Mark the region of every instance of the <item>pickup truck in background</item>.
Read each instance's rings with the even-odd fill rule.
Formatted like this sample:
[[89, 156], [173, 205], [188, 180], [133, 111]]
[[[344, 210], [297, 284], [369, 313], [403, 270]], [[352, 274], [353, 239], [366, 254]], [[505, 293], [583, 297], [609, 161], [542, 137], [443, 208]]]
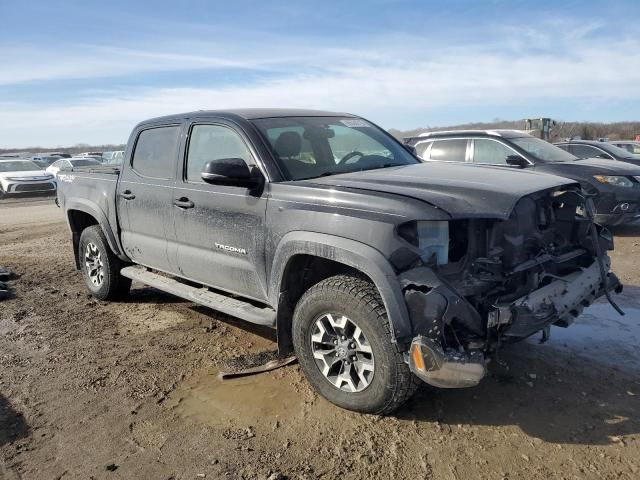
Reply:
[[593, 222], [593, 210], [576, 182], [552, 175], [480, 166], [420, 162], [408, 148], [370, 122], [354, 115], [306, 110], [250, 109], [227, 111], [202, 111], [153, 119], [138, 124], [131, 134], [121, 166], [76, 168], [58, 173], [58, 203], [68, 218], [76, 264], [90, 292], [100, 300], [113, 299], [128, 293], [132, 279], [247, 321], [277, 328], [278, 349], [283, 355], [294, 351], [308, 380], [319, 393], [342, 408], [379, 414], [391, 413], [415, 391], [417, 378], [437, 387], [453, 388], [477, 385], [485, 373], [487, 358], [505, 343], [515, 342], [555, 325], [566, 327], [594, 300], [622, 287], [610, 269], [606, 251], [614, 246], [608, 232]]

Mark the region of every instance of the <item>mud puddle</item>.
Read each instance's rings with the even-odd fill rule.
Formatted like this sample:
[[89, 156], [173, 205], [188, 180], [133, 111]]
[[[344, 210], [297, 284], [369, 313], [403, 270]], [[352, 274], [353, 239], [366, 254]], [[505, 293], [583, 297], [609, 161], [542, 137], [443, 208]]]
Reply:
[[231, 424], [236, 425], [249, 425], [258, 420], [262, 422], [274, 421], [281, 417], [292, 417], [303, 413], [304, 397], [287, 377], [283, 377], [282, 372], [273, 372], [226, 380], [219, 380], [217, 370], [211, 369], [204, 373], [193, 377], [171, 395], [171, 399], [168, 405], [173, 407], [178, 415], [214, 426]]
[[[622, 317], [607, 303], [598, 303], [586, 309], [582, 315], [571, 325], [567, 328], [553, 327], [551, 331], [551, 338], [545, 346], [551, 348], [587, 357], [601, 364], [617, 367], [621, 369], [635, 371], [640, 370], [640, 352], [637, 347], [640, 343], [640, 306], [636, 303], [624, 303], [620, 305], [626, 314]], [[530, 342], [537, 342], [538, 337], [534, 337]]]

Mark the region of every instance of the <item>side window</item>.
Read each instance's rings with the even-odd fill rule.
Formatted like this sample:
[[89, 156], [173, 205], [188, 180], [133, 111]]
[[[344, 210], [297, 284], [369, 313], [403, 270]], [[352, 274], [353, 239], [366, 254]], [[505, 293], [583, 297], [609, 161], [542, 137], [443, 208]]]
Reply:
[[55, 168], [60, 168], [62, 163], [61, 159], [60, 161], [59, 159], [58, 161], [54, 162], [51, 166]]
[[507, 165], [507, 157], [517, 155], [514, 151], [497, 141], [485, 139], [475, 139], [474, 142], [473, 159], [473, 163], [501, 165]]
[[431, 149], [430, 160], [460, 162], [465, 162], [467, 143], [467, 139], [453, 139], [451, 140], [442, 140], [434, 141]]
[[228, 158], [241, 158], [248, 164], [253, 164], [252, 158], [248, 148], [242, 139], [235, 131], [228, 127], [217, 125], [195, 125], [192, 129], [190, 137], [187, 157], [186, 174], [186, 180], [189, 182], [195, 182], [204, 183], [201, 177], [201, 173], [205, 164], [212, 160]]
[[427, 155], [429, 146], [434, 142], [428, 141], [422, 141], [424, 142], [419, 142], [415, 147], [417, 156], [422, 159], [428, 160]]
[[563, 144], [562, 144], [555, 145], [561, 149], [570, 153], [572, 153], [571, 147], [569, 145]]
[[571, 153], [580, 158], [610, 158], [600, 150], [594, 147], [587, 145], [581, 145], [575, 144], [571, 146]]
[[616, 146], [625, 150], [629, 152], [630, 153], [635, 153], [634, 150], [633, 145], [629, 144], [616, 144]]
[[168, 127], [158, 127], [142, 131], [139, 136], [136, 145], [132, 161], [132, 166], [135, 171], [143, 176], [164, 179], [170, 179], [177, 157], [177, 150], [179, 139], [180, 126], [170, 126]]

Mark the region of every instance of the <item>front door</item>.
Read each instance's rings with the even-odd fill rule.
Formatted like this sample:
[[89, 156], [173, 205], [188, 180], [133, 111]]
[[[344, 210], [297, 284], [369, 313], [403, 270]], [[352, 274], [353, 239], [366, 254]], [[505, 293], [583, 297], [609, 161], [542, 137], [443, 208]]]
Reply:
[[171, 272], [167, 251], [167, 236], [173, 233], [172, 216], [173, 210], [172, 193], [178, 156], [180, 125], [167, 125], [141, 130], [136, 140], [130, 163], [123, 168], [116, 195], [123, 249], [127, 256], [137, 263], [165, 271]]
[[265, 221], [267, 199], [265, 193], [251, 191], [245, 187], [212, 185], [204, 182], [200, 175], [207, 161], [225, 158], [241, 158], [252, 168], [258, 168], [246, 137], [232, 126], [222, 123], [196, 123], [190, 126], [185, 147], [186, 154], [181, 169], [178, 173], [173, 194], [174, 206], [173, 211], [175, 231], [169, 246], [169, 256], [175, 270], [185, 278], [229, 292], [262, 301], [266, 300], [264, 245]]

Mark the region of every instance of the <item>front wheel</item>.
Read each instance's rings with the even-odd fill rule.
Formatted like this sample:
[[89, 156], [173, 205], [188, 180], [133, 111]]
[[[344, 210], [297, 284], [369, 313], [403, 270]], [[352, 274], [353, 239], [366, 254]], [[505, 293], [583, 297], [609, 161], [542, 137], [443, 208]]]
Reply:
[[375, 286], [367, 281], [350, 275], [338, 275], [324, 280], [313, 286], [302, 296], [295, 309], [293, 321], [293, 340], [295, 351], [305, 375], [314, 388], [329, 401], [343, 408], [360, 412], [379, 414], [390, 414], [406, 401], [415, 391], [419, 381], [410, 371], [401, 354], [392, 340], [389, 323], [384, 306]]
[[131, 286], [131, 280], [121, 275], [120, 271], [123, 266], [122, 262], [111, 250], [100, 226], [94, 225], [83, 230], [80, 238], [78, 251], [79, 261], [86, 287], [93, 296], [101, 300], [109, 300], [122, 297], [128, 292]]

